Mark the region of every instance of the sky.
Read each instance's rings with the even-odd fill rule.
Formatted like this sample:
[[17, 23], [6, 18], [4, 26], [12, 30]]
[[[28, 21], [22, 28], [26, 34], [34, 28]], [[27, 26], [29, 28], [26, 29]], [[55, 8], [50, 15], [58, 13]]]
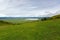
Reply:
[[60, 0], [0, 0], [0, 17], [36, 17], [49, 16], [60, 13]]

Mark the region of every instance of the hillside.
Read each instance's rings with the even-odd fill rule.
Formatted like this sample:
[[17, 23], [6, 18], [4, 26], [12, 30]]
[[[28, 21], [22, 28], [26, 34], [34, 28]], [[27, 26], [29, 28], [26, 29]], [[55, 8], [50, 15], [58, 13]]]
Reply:
[[60, 19], [60, 14], [56, 15], [55, 15], [51, 17], [46, 17], [42, 19], [41, 20], [41, 21], [52, 20]]
[[60, 19], [56, 19], [58, 20], [52, 20], [42, 21], [38, 21], [26, 22], [22, 24], [18, 25], [4, 25], [0, 26], [0, 40], [60, 40]]
[[56, 16], [51, 17], [51, 19], [60, 19], [60, 14], [58, 15], [54, 15]]
[[2, 20], [0, 20], [0, 26], [3, 25], [13, 25], [13, 23], [4, 21]]

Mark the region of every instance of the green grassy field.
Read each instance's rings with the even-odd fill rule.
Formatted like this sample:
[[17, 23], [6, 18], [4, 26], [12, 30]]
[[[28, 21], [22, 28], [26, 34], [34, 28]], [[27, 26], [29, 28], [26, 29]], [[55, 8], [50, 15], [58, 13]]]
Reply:
[[27, 21], [23, 23], [18, 25], [19, 24], [13, 25], [14, 24], [9, 24], [1, 23], [0, 26], [0, 40], [60, 40], [60, 19], [55, 19], [57, 20], [53, 20], [41, 21], [31, 21], [29, 22]]

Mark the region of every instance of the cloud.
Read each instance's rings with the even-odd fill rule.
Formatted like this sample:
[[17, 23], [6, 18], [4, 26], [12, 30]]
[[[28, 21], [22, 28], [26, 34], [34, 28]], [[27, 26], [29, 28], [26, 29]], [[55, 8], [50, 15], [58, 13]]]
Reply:
[[7, 17], [7, 15], [1, 14], [0, 13], [0, 17]]
[[43, 16], [48, 14], [50, 14], [45, 12], [49, 12], [54, 13], [60, 9], [60, 2], [59, 4], [60, 1], [58, 0], [0, 0], [0, 14], [6, 15], [9, 16], [15, 16], [16, 18], [16, 16], [20, 17], [18, 16], [23, 17], [27, 17], [31, 16], [32, 17]]

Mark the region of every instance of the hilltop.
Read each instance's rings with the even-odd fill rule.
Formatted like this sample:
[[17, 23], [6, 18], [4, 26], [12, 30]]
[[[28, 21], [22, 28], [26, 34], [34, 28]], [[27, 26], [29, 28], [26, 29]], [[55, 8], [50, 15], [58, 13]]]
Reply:
[[56, 15], [50, 18], [54, 19], [60, 19], [60, 14], [58, 15]]

